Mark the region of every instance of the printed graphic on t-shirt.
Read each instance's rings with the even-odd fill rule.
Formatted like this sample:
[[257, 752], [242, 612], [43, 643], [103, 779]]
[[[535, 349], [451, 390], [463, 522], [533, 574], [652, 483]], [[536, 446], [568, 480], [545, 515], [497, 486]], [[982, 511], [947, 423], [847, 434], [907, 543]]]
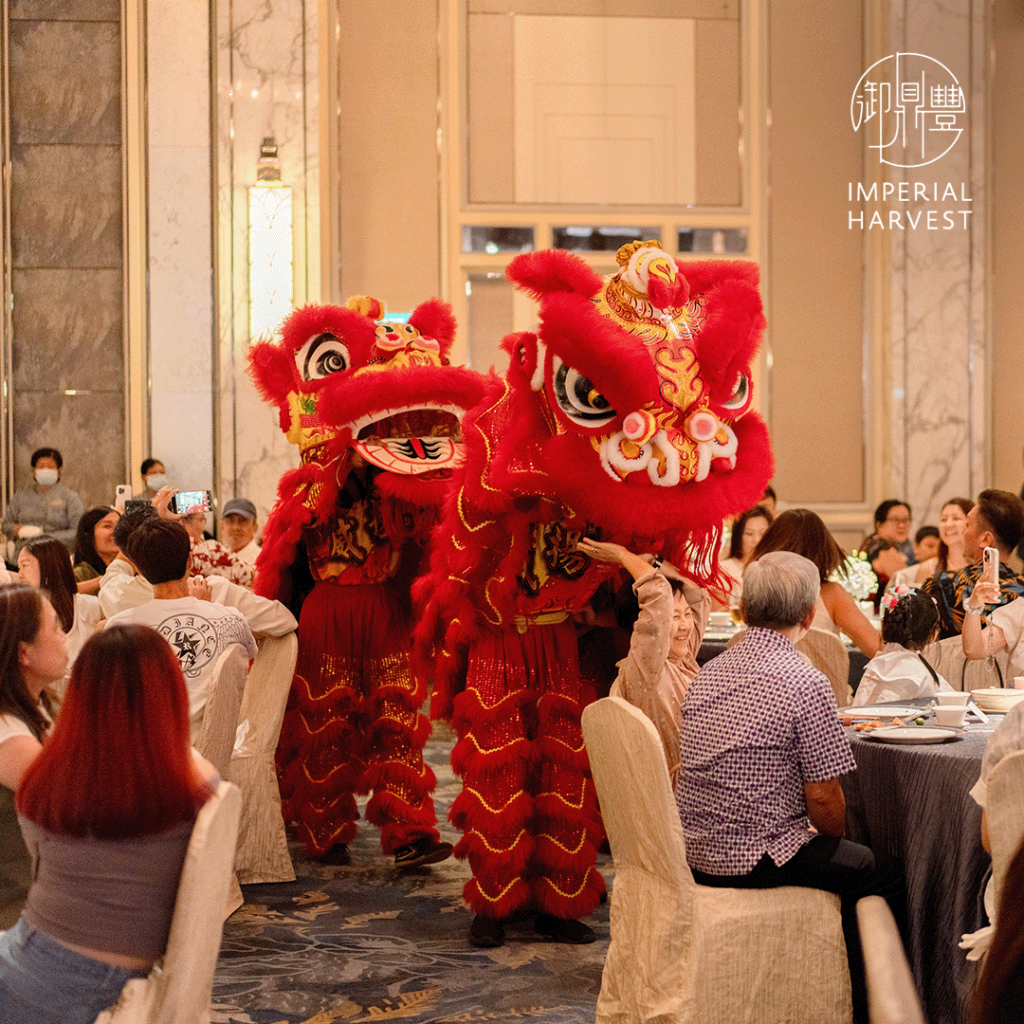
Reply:
[[241, 618], [231, 615], [212, 621], [196, 614], [179, 614], [167, 618], [155, 628], [167, 640], [178, 658], [184, 675], [194, 679], [214, 660], [218, 653], [232, 643], [239, 643], [245, 646], [246, 625]]

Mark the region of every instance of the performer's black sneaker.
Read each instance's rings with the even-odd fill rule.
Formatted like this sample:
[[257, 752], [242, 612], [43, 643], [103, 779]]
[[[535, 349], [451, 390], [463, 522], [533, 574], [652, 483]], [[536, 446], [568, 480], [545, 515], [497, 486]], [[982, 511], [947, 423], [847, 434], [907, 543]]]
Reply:
[[553, 941], [571, 944], [586, 944], [594, 942], [597, 937], [596, 933], [580, 921], [560, 918], [549, 914], [539, 914], [536, 919], [534, 929], [538, 934], [545, 936]]
[[503, 924], [501, 920], [485, 918], [478, 915], [474, 917], [469, 932], [469, 941], [474, 946], [484, 948], [493, 948], [503, 945], [505, 937]]
[[397, 849], [394, 854], [396, 869], [410, 869], [441, 862], [451, 856], [454, 847], [451, 843], [435, 840], [428, 836], [423, 836], [411, 843]]

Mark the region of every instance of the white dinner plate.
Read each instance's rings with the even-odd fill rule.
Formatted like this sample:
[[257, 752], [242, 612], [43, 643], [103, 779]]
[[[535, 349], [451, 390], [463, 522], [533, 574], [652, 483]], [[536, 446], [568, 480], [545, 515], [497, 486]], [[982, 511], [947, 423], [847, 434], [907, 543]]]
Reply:
[[838, 713], [841, 718], [848, 716], [859, 719], [889, 718], [896, 717], [904, 718], [909, 717], [913, 719], [927, 713], [926, 709], [910, 706], [888, 705], [866, 705], [866, 706], [838, 708]]
[[861, 732], [859, 736], [878, 740], [884, 742], [902, 744], [926, 744], [943, 742], [960, 738], [960, 734], [952, 730], [942, 728], [910, 726], [906, 727], [884, 727], [873, 730]]

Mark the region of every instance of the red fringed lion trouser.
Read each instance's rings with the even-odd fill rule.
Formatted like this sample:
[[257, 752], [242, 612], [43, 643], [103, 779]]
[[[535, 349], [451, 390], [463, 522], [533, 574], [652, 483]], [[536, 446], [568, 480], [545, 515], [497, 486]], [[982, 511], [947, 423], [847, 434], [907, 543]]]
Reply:
[[464, 834], [454, 851], [457, 858], [468, 859], [474, 875], [464, 887], [464, 897], [475, 914], [499, 920], [524, 907], [566, 918], [580, 918], [592, 912], [606, 886], [594, 865], [602, 828], [580, 726], [581, 711], [593, 696], [579, 675], [576, 637], [570, 622], [534, 627], [523, 635], [513, 628], [484, 638], [471, 647], [465, 692], [456, 697], [453, 720], [459, 738], [452, 752], [452, 768], [462, 777], [463, 789], [451, 808], [450, 819]]
[[338, 843], [348, 843], [355, 837], [359, 815], [354, 795], [374, 792], [366, 808], [366, 819], [380, 828], [383, 853], [388, 854], [422, 836], [438, 839], [432, 793], [437, 781], [431, 769], [423, 763], [422, 748], [430, 732], [430, 723], [420, 712], [424, 694], [411, 675], [407, 648], [409, 631], [395, 594], [387, 584], [338, 585], [318, 582], [303, 604], [300, 617], [298, 659], [276, 756], [285, 820], [298, 822], [298, 836], [312, 855], [322, 854]]

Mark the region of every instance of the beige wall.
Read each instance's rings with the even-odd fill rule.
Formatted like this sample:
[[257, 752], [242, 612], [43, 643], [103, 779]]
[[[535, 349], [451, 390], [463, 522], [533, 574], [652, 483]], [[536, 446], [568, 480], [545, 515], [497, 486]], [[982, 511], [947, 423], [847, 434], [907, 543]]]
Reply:
[[1024, 133], [1021, 129], [1024, 115], [1024, 6], [1017, 0], [998, 0], [992, 5], [993, 65], [990, 147], [993, 208], [998, 214], [992, 218], [991, 337], [993, 357], [991, 401], [993, 454], [991, 485], [1018, 492], [1024, 477], [1020, 454], [1024, 443], [1024, 332], [1020, 284], [1024, 277], [1024, 205], [1021, 185], [1024, 172]]
[[857, 0], [836, 0], [828, 4], [807, 4], [799, 0], [773, 0], [769, 7], [769, 246], [765, 294], [767, 302], [772, 365], [768, 379], [770, 422], [776, 465], [774, 487], [789, 505], [853, 504], [865, 501], [863, 398], [864, 343], [862, 233], [848, 230], [847, 182], [861, 179], [861, 139], [850, 130], [848, 110], [851, 86], [863, 72], [861, 3]]
[[338, 131], [340, 246], [337, 298], [366, 292], [384, 300], [391, 311], [411, 311], [417, 303], [440, 292], [440, 174], [438, 140], [438, 5], [434, 2], [399, 0], [340, 0]]

